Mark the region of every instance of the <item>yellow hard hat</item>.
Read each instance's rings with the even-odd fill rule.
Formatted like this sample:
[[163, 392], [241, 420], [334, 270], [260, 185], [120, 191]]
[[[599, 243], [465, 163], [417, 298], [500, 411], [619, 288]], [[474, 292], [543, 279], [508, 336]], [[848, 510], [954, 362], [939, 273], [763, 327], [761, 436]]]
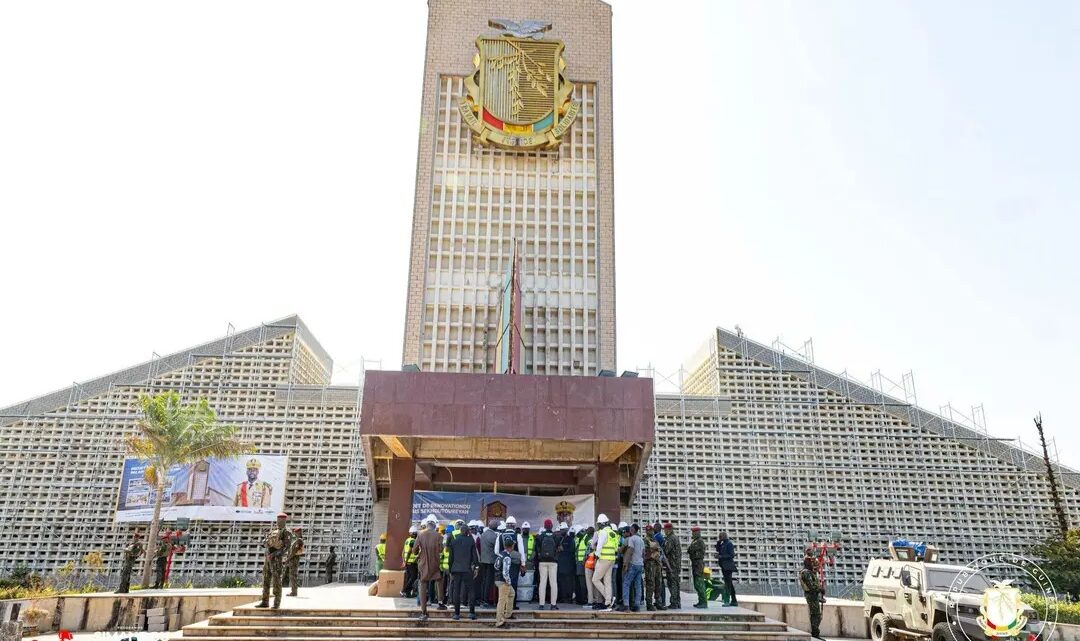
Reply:
[[707, 567], [705, 567], [704, 570], [704, 575], [707, 576], [711, 576], [711, 568]]
[[381, 533], [379, 539], [380, 537], [380, 541], [385, 541], [387, 537], [387, 534], [385, 533]]

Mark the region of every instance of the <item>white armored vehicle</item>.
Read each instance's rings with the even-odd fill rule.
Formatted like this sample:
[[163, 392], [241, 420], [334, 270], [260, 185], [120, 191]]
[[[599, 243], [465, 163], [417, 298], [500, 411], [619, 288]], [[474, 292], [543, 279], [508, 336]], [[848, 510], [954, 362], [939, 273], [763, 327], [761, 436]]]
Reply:
[[929, 639], [935, 641], [1040, 641], [1039, 634], [1042, 628], [1036, 612], [1028, 606], [1019, 603], [1021, 614], [1012, 620], [1013, 624], [1028, 620], [1009, 637], [996, 630], [997, 637], [988, 635], [980, 618], [987, 619], [979, 609], [984, 607], [984, 592], [994, 587], [986, 577], [963, 566], [937, 564], [938, 551], [930, 546], [899, 541], [889, 545], [891, 559], [875, 559], [870, 561], [863, 582], [864, 615], [867, 619], [872, 641], [904, 641], [911, 638]]

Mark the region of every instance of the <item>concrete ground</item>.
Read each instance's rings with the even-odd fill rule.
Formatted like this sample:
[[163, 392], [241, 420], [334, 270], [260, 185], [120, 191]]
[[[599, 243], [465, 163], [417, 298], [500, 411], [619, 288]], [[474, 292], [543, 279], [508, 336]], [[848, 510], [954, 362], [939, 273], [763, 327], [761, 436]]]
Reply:
[[[282, 608], [313, 609], [347, 609], [416, 610], [415, 599], [384, 598], [367, 595], [367, 585], [347, 584], [330, 584], [306, 588], [301, 586], [298, 597], [284, 596]], [[74, 634], [73, 641], [162, 641], [179, 639], [183, 636], [181, 631], [164, 633], [100, 632]], [[710, 610], [738, 613], [745, 613], [762, 608], [759, 604], [796, 606], [804, 601], [795, 597], [778, 597], [747, 595], [738, 597], [751, 608], [721, 608], [717, 602], [710, 602]], [[179, 589], [138, 591], [139, 595], [148, 596], [167, 594], [172, 596], [218, 594], [226, 590], [218, 588], [204, 589]], [[254, 588], [227, 589], [229, 593], [250, 594], [252, 605], [260, 599], [261, 590]], [[682, 596], [683, 611], [698, 611], [691, 606], [696, 600], [696, 594], [684, 592]], [[53, 641], [58, 639], [56, 632], [25, 638], [30, 641]], [[518, 605], [523, 610], [535, 610], [537, 605], [529, 603]], [[831, 637], [828, 641], [858, 641]], [[579, 608], [572, 605], [560, 605], [562, 609]], [[843, 605], [862, 605], [858, 602], [844, 602]]]

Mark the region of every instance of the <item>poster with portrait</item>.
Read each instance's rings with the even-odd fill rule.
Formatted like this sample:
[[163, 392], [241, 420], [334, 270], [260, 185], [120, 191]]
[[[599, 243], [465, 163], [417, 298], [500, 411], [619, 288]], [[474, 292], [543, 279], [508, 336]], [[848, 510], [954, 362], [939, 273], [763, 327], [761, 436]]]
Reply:
[[[210, 458], [190, 464], [173, 466], [168, 472], [163, 494], [162, 519], [168, 521], [184, 516], [192, 520], [242, 521], [274, 521], [277, 513], [283, 511], [285, 487], [288, 465], [286, 456], [272, 455], [246, 455], [241, 457], [225, 459]], [[145, 476], [147, 465], [145, 461], [129, 458], [124, 460], [116, 516], [116, 522], [149, 522], [153, 515], [155, 491]]]
[[416, 491], [413, 498], [412, 521], [417, 522], [432, 514], [442, 523], [451, 523], [458, 519], [468, 521], [477, 519], [489, 523], [505, 520], [509, 516], [514, 516], [519, 525], [529, 521], [534, 530], [538, 530], [545, 519], [550, 519], [554, 522], [564, 522], [568, 525], [593, 525], [595, 517], [595, 495], [534, 496], [500, 493], [480, 493]]

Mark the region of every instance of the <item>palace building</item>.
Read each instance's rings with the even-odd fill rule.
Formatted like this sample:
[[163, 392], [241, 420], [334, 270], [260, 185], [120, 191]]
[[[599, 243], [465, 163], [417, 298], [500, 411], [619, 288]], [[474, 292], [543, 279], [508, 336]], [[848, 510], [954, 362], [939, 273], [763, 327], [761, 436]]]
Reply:
[[[501, 491], [548, 495], [595, 494], [597, 510], [617, 520], [672, 520], [684, 538], [699, 523], [710, 542], [725, 529], [737, 544], [741, 592], [792, 593], [804, 546], [811, 541], [835, 541], [841, 547], [827, 573], [831, 594], [856, 594], [867, 559], [882, 555], [893, 537], [937, 544], [946, 563], [966, 563], [993, 550], [1021, 551], [1054, 529], [1047, 475], [1039, 456], [921, 408], [910, 395], [836, 375], [807, 358], [718, 328], [690, 363], [678, 394], [656, 394], [651, 379], [616, 367], [611, 38], [611, 7], [600, 0], [430, 0], [401, 371], [368, 371], [362, 386], [332, 386], [332, 360], [298, 316], [289, 316], [0, 410], [0, 577], [21, 563], [45, 573], [100, 550], [110, 571], [118, 573], [123, 546], [140, 524], [116, 520], [125, 459], [124, 439], [135, 432], [137, 394], [176, 390], [186, 401], [205, 397], [223, 422], [235, 424], [261, 455], [285, 457], [284, 509], [306, 532], [306, 580], [322, 574], [316, 563], [336, 547], [341, 580], [358, 581], [371, 572], [373, 541], [388, 532], [388, 568], [397, 565], [415, 490]], [[174, 560], [173, 575], [183, 582], [258, 575], [262, 566], [262, 522], [194, 520], [191, 546]], [[1080, 475], [1060, 465], [1054, 471], [1073, 524], [1080, 523]]]

